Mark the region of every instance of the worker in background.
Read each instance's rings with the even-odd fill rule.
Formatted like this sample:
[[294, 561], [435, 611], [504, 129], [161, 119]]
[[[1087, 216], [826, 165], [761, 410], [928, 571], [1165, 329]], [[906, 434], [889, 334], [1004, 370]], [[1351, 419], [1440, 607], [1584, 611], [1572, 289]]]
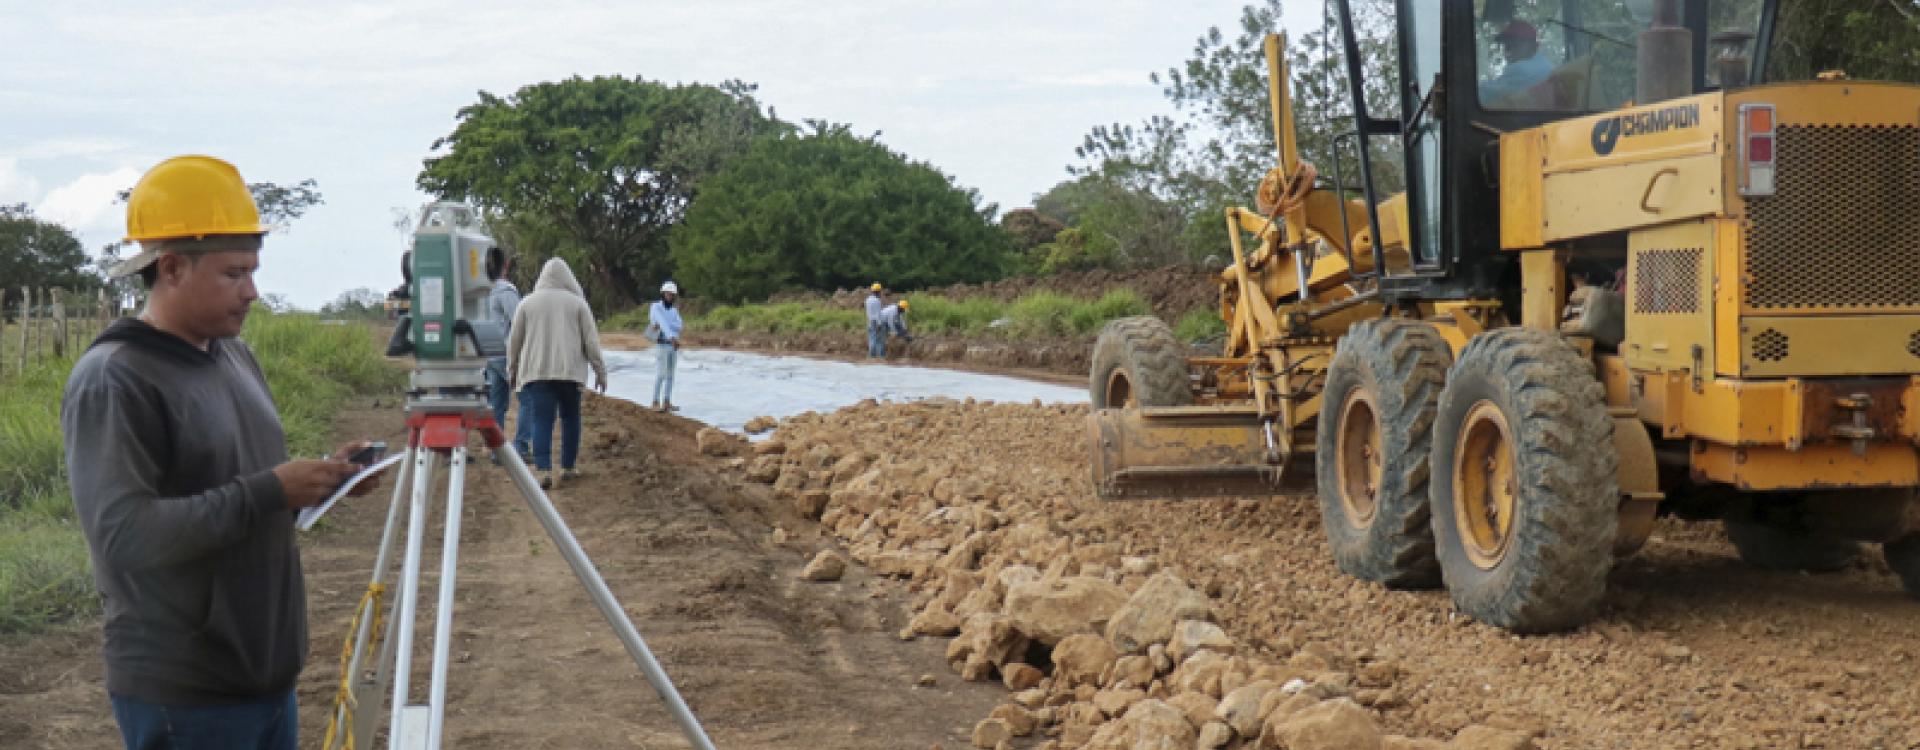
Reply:
[[[607, 388], [607, 372], [599, 344], [599, 336], [593, 314], [571, 269], [561, 258], [552, 258], [544, 265], [532, 293], [521, 302], [512, 321], [508, 341], [508, 376], [522, 399], [522, 415], [536, 468], [542, 473], [541, 486], [550, 489], [578, 476], [575, 467], [581, 435], [581, 397], [591, 369], [597, 389], [604, 394]], [[555, 419], [561, 423], [562, 441], [559, 472], [553, 469], [552, 443]]]
[[870, 288], [870, 293], [865, 301], [867, 321], [868, 358], [881, 358], [885, 356], [885, 334], [879, 321], [885, 305], [883, 297], [884, 286], [876, 281]]
[[1492, 103], [1515, 96], [1547, 80], [1555, 66], [1540, 53], [1536, 27], [1527, 22], [1513, 19], [1493, 39], [1500, 46], [1505, 63], [1499, 75], [1480, 82], [1482, 101]]
[[[909, 305], [908, 301], [902, 300], [897, 303], [883, 308], [879, 317], [880, 326], [885, 335], [898, 337], [910, 343], [914, 340], [907, 328], [905, 317], [908, 311]], [[883, 345], [882, 354], [886, 354]]]
[[[318, 505], [357, 470], [343, 459], [364, 444], [345, 446], [330, 459], [290, 461], [274, 397], [254, 355], [239, 336], [258, 294], [253, 281], [266, 229], [240, 173], [226, 162], [203, 155], [167, 159], [144, 174], [128, 196], [128, 241], [139, 241], [141, 252], [110, 270], [113, 279], [138, 274], [150, 297], [137, 317], [116, 321], [96, 339], [70, 372], [61, 407], [65, 456], [77, 518], [88, 542], [95, 582], [102, 595], [106, 689], [126, 748], [258, 748], [296, 750], [298, 725], [295, 686], [309, 650], [304, 582], [293, 525], [296, 509]], [[378, 483], [365, 480], [352, 494], [365, 495]]]
[[654, 344], [656, 359], [656, 371], [651, 408], [662, 411], [678, 411], [671, 401], [673, 384], [678, 353], [681, 346], [682, 318], [676, 306], [679, 291], [676, 283], [670, 280], [660, 287], [662, 298], [649, 307], [646, 334]]
[[[492, 285], [485, 302], [486, 320], [502, 322], [510, 326], [520, 301], [520, 293], [507, 277], [511, 269], [511, 260], [502, 249], [497, 246], [489, 249], [486, 259], [486, 270]], [[513, 391], [507, 373], [507, 356], [488, 358], [486, 373], [489, 389], [490, 404], [496, 424], [504, 430], [507, 424], [506, 417]], [[523, 402], [512, 445], [524, 458], [529, 454], [530, 447], [527, 443], [525, 407]], [[500, 460], [496, 452], [491, 461], [499, 466]]]

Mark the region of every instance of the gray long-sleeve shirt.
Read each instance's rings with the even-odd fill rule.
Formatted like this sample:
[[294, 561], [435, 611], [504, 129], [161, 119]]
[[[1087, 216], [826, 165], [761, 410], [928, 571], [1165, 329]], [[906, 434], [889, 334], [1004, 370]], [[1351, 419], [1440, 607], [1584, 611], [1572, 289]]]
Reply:
[[[486, 320], [500, 322], [507, 327], [506, 333], [510, 334], [511, 325], [521, 298], [517, 288], [508, 280], [501, 278], [494, 281], [485, 301]], [[489, 366], [496, 370], [497, 374], [504, 379], [506, 375], [507, 358], [503, 356], [489, 358]]]
[[77, 516], [87, 539], [103, 605], [108, 692], [162, 705], [214, 705], [274, 695], [292, 688], [308, 653], [304, 583], [284, 490], [272, 469], [287, 459], [284, 435], [265, 377], [249, 349], [237, 339], [213, 340], [206, 351], [131, 318], [113, 324], [77, 362], [67, 382], [61, 412], [66, 458]]

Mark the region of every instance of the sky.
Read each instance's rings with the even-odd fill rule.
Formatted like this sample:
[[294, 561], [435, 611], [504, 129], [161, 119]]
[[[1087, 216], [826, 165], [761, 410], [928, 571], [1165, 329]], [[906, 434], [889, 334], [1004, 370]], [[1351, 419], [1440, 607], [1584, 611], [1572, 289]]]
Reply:
[[[202, 152], [232, 161], [247, 180], [288, 184], [313, 177], [326, 202], [269, 239], [257, 283], [310, 310], [355, 287], [395, 287], [404, 237], [392, 227], [394, 212], [428, 201], [413, 185], [434, 140], [451, 132], [457, 111], [483, 91], [506, 95], [524, 85], [574, 76], [621, 75], [678, 83], [742, 80], [760, 84], [759, 98], [783, 119], [842, 121], [916, 160], [929, 162], [1007, 211], [1061, 181], [1083, 135], [1096, 123], [1131, 123], [1172, 110], [1148, 74], [1183, 63], [1209, 26], [1235, 29], [1244, 0], [892, 0], [618, 0], [314, 2], [116, 2], [0, 0], [0, 204], [27, 203], [43, 218], [68, 226], [92, 252], [124, 234], [124, 207], [112, 203], [146, 168], [171, 155]], [[1288, 0], [1288, 25], [1316, 23], [1320, 2]]]

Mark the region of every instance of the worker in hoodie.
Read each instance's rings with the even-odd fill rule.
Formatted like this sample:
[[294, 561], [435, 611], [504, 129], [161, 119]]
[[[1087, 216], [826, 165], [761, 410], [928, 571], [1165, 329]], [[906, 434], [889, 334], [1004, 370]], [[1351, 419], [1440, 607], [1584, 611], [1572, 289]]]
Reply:
[[[358, 468], [343, 459], [362, 445], [345, 446], [328, 460], [289, 460], [286, 439], [268, 383], [248, 346], [238, 337], [258, 294], [253, 282], [265, 231], [244, 181], [232, 165], [207, 156], [169, 158], [144, 174], [128, 196], [128, 241], [138, 241], [141, 252], [110, 270], [113, 279], [137, 274], [150, 294], [139, 316], [115, 321], [76, 362], [66, 384], [60, 415], [75, 512], [90, 551], [94, 580], [102, 595], [106, 688], [125, 746], [130, 750], [251, 748], [296, 750], [298, 721], [294, 688], [309, 650], [304, 583], [294, 532], [294, 509], [318, 505]], [[352, 494], [365, 495], [378, 483], [364, 480]]]
[[[591, 369], [598, 392], [606, 393], [607, 372], [600, 347], [596, 322], [570, 267], [560, 258], [552, 258], [543, 267], [532, 293], [524, 298], [516, 310], [508, 339], [508, 378], [523, 398], [522, 416], [528, 427], [535, 467], [542, 473], [542, 487], [556, 488], [562, 480], [578, 477], [575, 467], [581, 435], [581, 393]], [[553, 429], [556, 417], [561, 424], [562, 440], [559, 471], [554, 470], [552, 453]]]

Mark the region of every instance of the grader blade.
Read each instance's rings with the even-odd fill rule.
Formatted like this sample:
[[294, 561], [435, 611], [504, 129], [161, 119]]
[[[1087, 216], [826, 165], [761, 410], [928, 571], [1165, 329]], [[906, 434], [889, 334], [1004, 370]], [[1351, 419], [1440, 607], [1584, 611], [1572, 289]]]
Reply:
[[1090, 416], [1094, 480], [1098, 496], [1103, 500], [1140, 500], [1269, 495], [1310, 488], [1312, 480], [1311, 454], [1296, 453], [1287, 465], [1268, 462], [1269, 451], [1257, 415], [1241, 406], [1187, 406], [1134, 409], [1099, 409]]

